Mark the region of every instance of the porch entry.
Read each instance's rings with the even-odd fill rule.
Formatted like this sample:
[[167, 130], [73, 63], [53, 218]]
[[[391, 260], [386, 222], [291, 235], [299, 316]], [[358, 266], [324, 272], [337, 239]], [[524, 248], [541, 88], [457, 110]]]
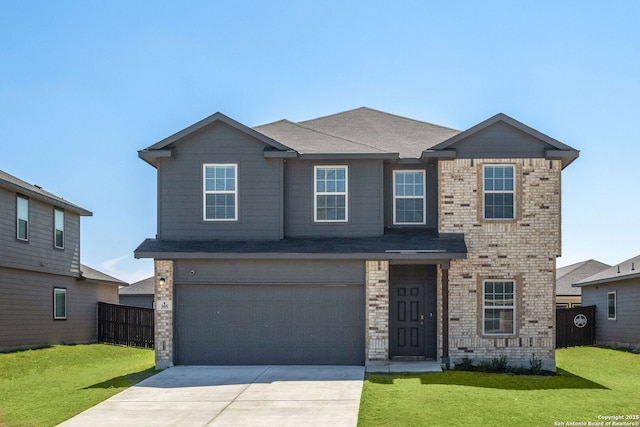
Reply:
[[389, 346], [390, 358], [395, 360], [410, 359], [416, 360], [429, 359], [436, 359], [437, 349], [437, 300], [437, 274], [435, 265], [390, 265], [389, 317], [390, 341]]

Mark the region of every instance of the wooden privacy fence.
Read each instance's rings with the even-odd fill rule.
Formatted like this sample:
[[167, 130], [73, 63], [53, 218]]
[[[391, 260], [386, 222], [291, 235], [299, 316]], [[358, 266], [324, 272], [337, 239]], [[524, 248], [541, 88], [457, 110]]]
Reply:
[[556, 310], [556, 348], [560, 348], [587, 345], [593, 345], [595, 341], [595, 306], [585, 306], [587, 307], [561, 308]]
[[118, 305], [98, 302], [98, 313], [97, 317], [98, 341], [101, 342], [135, 347], [154, 348], [154, 309]]

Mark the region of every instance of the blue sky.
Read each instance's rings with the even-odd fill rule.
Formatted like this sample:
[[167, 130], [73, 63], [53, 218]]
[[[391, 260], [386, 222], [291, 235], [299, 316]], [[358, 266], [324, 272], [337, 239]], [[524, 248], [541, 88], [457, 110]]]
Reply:
[[612, 265], [639, 254], [638, 197], [640, 145], [636, 129], [640, 116], [640, 2], [634, 1], [398, 1], [137, 1], [3, 1], [0, 5], [0, 169], [93, 211], [95, 216], [82, 219], [82, 262], [131, 283], [153, 274], [151, 260], [134, 260], [133, 251], [145, 238], [154, 236], [156, 223], [155, 170], [137, 157], [138, 151], [219, 110], [249, 127], [285, 118], [298, 121], [364, 106], [464, 130], [501, 111], [581, 151], [581, 157], [563, 173], [563, 257], [558, 260], [559, 266], [593, 258]]

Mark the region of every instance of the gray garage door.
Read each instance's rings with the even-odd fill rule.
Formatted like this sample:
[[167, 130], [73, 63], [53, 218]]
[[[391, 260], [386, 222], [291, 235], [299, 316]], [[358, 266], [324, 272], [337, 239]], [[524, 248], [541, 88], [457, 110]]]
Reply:
[[241, 285], [192, 285], [180, 284], [176, 286], [175, 305], [175, 351], [177, 364], [186, 365], [281, 364], [341, 364], [364, 365], [365, 313], [365, 297], [364, 286], [276, 285], [249, 286]]

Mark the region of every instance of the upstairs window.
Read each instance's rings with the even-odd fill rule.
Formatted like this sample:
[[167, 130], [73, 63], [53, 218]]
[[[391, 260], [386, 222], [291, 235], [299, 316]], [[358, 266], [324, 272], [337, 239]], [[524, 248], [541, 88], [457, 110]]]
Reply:
[[237, 186], [237, 164], [205, 164], [203, 173], [204, 179], [204, 208], [204, 221], [234, 221], [238, 219], [238, 212], [237, 203], [238, 199]]
[[490, 219], [505, 220], [515, 219], [515, 200], [514, 165], [484, 165], [484, 219]]
[[59, 209], [54, 209], [54, 244], [55, 248], [64, 249], [64, 211]]
[[21, 196], [17, 196], [17, 239], [21, 240], [28, 241], [29, 231], [29, 199]]
[[63, 288], [54, 288], [54, 297], [53, 304], [54, 320], [63, 320], [67, 318], [67, 314], [66, 295], [67, 290]]
[[425, 189], [426, 185], [425, 180], [425, 171], [394, 171], [393, 178], [393, 189], [394, 193], [393, 200], [393, 223], [398, 225], [419, 224], [426, 224], [426, 206]]
[[515, 283], [512, 281], [484, 281], [483, 286], [483, 297], [483, 333], [487, 335], [511, 335], [515, 334]]
[[608, 308], [607, 312], [607, 316], [609, 320], [616, 320], [616, 292], [608, 292], [607, 295], [607, 308]]
[[319, 222], [346, 222], [348, 219], [348, 203], [347, 199], [348, 187], [348, 166], [314, 166], [315, 181], [314, 194], [314, 221]]

